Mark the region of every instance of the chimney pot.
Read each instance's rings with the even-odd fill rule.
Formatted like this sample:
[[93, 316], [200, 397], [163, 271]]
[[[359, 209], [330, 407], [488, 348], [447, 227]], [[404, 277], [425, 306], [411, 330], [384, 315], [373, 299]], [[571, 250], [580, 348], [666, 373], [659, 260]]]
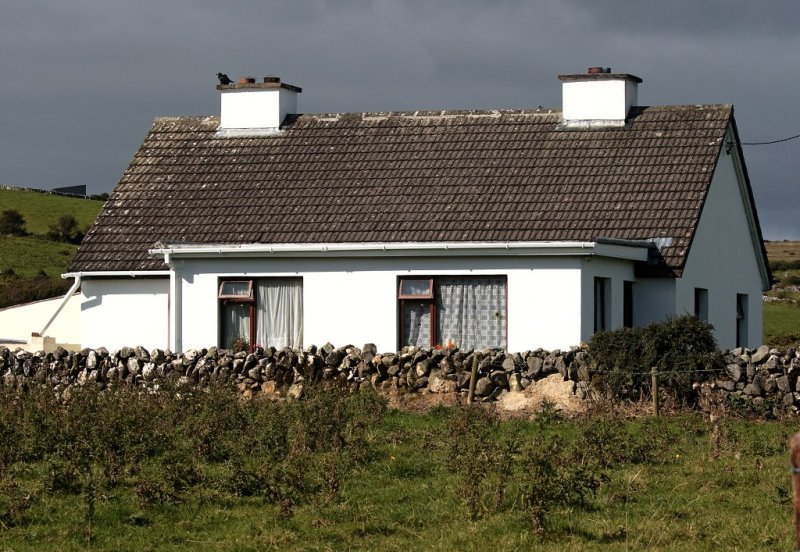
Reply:
[[256, 79], [254, 77], [246, 76], [245, 77], [241, 77], [239, 80], [239, 84], [251, 84], [255, 83]]
[[263, 82], [266, 83], [280, 83], [280, 78], [276, 76], [270, 75], [263, 77]]
[[587, 71], [587, 74], [598, 74], [603, 73], [610, 72], [610, 68], [607, 70], [606, 68], [599, 66], [595, 66], [593, 67], [589, 67]]

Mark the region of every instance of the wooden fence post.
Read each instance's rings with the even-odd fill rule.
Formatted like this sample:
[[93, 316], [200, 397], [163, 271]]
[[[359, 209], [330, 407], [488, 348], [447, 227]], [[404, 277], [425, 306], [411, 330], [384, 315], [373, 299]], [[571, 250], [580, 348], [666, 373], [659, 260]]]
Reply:
[[472, 404], [474, 399], [474, 395], [478, 370], [478, 353], [473, 351], [473, 357], [472, 361], [471, 374], [469, 386], [467, 404]]
[[792, 468], [792, 482], [795, 526], [796, 542], [795, 549], [800, 551], [800, 433], [796, 433], [791, 438], [789, 443]]
[[651, 370], [651, 381], [652, 397], [654, 410], [654, 414], [657, 418], [659, 415], [659, 407], [658, 384], [658, 378], [657, 367], [653, 366]]

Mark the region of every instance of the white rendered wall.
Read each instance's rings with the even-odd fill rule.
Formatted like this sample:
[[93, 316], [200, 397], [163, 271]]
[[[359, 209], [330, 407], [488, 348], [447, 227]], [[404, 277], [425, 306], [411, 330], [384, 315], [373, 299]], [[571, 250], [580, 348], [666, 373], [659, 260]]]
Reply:
[[633, 326], [640, 326], [652, 322], [664, 320], [676, 314], [675, 300], [676, 278], [645, 278], [635, 281], [633, 289]]
[[126, 278], [124, 279], [84, 279], [81, 284], [81, 331], [84, 347], [96, 348], [103, 346], [110, 351], [117, 350], [124, 346], [142, 346], [146, 348], [168, 348], [168, 278]]
[[297, 93], [283, 88], [261, 90], [256, 89], [228, 90], [221, 92], [221, 129], [256, 129], [279, 128], [286, 114], [297, 112]]
[[303, 278], [304, 310], [304, 346], [321, 345], [329, 341], [335, 345], [375, 343], [380, 351], [396, 351], [398, 336], [398, 314], [397, 285], [399, 276], [480, 275], [507, 275], [508, 311], [508, 350], [517, 351], [538, 348], [565, 348], [580, 341], [580, 260], [576, 258], [501, 257], [483, 258], [410, 258], [388, 257], [379, 259], [359, 258], [330, 258], [326, 259], [284, 258], [201, 260], [173, 260], [181, 278], [182, 331], [179, 349], [207, 347], [217, 343], [219, 331], [217, 289], [219, 277], [236, 276], [258, 277], [269, 276], [299, 276]]
[[[6, 339], [29, 341], [33, 332], [40, 332], [47, 323], [63, 301], [63, 297], [49, 299], [0, 309], [0, 341]], [[80, 311], [81, 295], [76, 293], [72, 295], [56, 318], [48, 328], [46, 335], [55, 338], [57, 343], [81, 345]]]
[[[596, 277], [610, 279], [610, 287], [605, 298], [610, 307], [610, 320], [607, 320], [607, 329], [614, 329], [622, 327], [624, 323], [624, 313], [623, 302], [625, 281], [634, 281], [633, 262], [599, 257], [590, 257], [583, 260], [583, 269], [581, 275], [581, 294], [584, 298], [581, 307], [581, 341], [585, 342], [589, 340], [594, 332], [594, 281]], [[634, 305], [636, 305], [636, 283], [634, 283]]]
[[762, 339], [762, 282], [755, 248], [761, 245], [753, 242], [746, 216], [744, 199], [738, 183], [733, 156], [726, 154], [723, 147], [715, 171], [705, 206], [703, 210], [682, 278], [678, 279], [676, 293], [676, 313], [694, 313], [694, 289], [698, 287], [708, 289], [708, 304], [709, 322], [715, 327], [718, 344], [722, 347], [731, 348], [735, 346], [736, 334], [736, 294], [748, 294], [748, 347], [760, 346]]
[[562, 109], [564, 121], [625, 121], [630, 105], [636, 105], [637, 99], [637, 87], [636, 83], [623, 79], [564, 81], [562, 85]]

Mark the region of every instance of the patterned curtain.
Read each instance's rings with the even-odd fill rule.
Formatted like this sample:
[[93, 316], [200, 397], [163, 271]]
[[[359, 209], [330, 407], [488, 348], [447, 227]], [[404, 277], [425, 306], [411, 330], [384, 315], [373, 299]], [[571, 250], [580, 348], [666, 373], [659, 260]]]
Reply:
[[257, 323], [255, 344], [264, 347], [274, 346], [277, 350], [285, 347], [296, 348], [302, 348], [303, 334], [303, 297], [302, 278], [264, 278], [256, 281], [256, 311]]
[[441, 278], [436, 279], [437, 315], [437, 330], [439, 343], [444, 345], [451, 341], [462, 350], [491, 348], [496, 347], [505, 348], [507, 343], [505, 278], [499, 277], [471, 278]]
[[426, 302], [406, 301], [403, 307], [403, 331], [404, 341], [403, 346], [411, 345], [419, 347], [429, 348], [431, 345], [430, 325], [431, 320], [430, 316], [430, 303]]

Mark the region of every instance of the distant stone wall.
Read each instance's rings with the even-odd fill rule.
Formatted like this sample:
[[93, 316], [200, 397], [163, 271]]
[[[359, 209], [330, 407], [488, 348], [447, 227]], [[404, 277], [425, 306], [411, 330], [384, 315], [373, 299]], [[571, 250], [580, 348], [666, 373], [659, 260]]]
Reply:
[[[596, 394], [590, 381], [596, 369], [588, 352], [578, 346], [566, 351], [537, 350], [520, 353], [505, 353], [500, 351], [464, 352], [458, 350], [405, 348], [400, 352], [378, 353], [374, 345], [336, 347], [328, 343], [320, 348], [313, 346], [303, 351], [269, 349], [252, 353], [213, 348], [174, 353], [157, 349], [149, 351], [141, 347], [125, 347], [112, 353], [102, 348], [72, 352], [59, 348], [52, 353], [37, 353], [0, 347], [0, 385], [22, 386], [36, 382], [49, 385], [67, 397], [72, 386], [96, 385], [100, 388], [122, 385], [154, 387], [166, 381], [183, 386], [203, 386], [221, 382], [235, 384], [246, 397], [262, 393], [281, 396], [298, 397], [306, 383], [337, 380], [355, 387], [369, 386], [381, 391], [415, 393], [468, 393], [473, 358], [477, 353], [478, 369], [475, 392], [479, 400], [492, 401], [506, 393], [523, 391], [539, 380], [558, 373], [579, 399], [590, 399]], [[784, 352], [764, 346], [755, 350], [737, 349], [722, 353], [725, 368], [702, 384], [703, 390], [731, 394], [756, 403], [775, 398], [796, 411], [800, 401], [800, 354], [792, 348]]]

